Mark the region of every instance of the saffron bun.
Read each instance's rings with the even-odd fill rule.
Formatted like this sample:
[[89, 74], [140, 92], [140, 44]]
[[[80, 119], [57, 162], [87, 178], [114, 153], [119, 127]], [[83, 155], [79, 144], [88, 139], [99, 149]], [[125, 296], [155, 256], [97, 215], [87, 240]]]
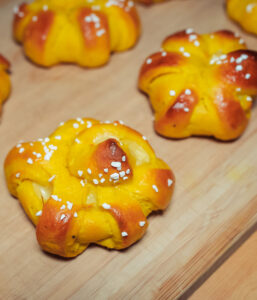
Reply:
[[44, 139], [40, 139], [36, 142], [19, 144], [10, 151], [5, 161], [5, 174], [8, 187], [11, 194], [18, 198], [26, 214], [36, 227], [37, 239], [43, 250], [64, 257], [74, 257], [81, 253], [92, 243], [109, 248], [122, 249], [129, 247], [143, 236], [148, 226], [147, 216], [153, 211], [163, 210], [168, 206], [173, 192], [175, 181], [174, 175], [168, 165], [157, 157], [145, 137], [134, 130], [118, 122], [110, 123], [104, 123], [91, 119], [78, 119], [61, 124], [54, 133]]
[[243, 40], [232, 32], [224, 30], [208, 34], [198, 34], [191, 29], [170, 35], [162, 43], [162, 50], [148, 57], [142, 65], [139, 76], [139, 88], [148, 95], [155, 114], [155, 130], [161, 135], [172, 138], [185, 138], [193, 135], [202, 136], [212, 136], [217, 139], [226, 141], [238, 138], [244, 131], [249, 122], [253, 98], [257, 93], [257, 52], [248, 50]]
[[21, 44], [27, 57], [35, 63], [42, 66], [49, 67], [61, 63], [74, 63], [84, 67], [97, 67], [107, 63], [112, 52], [124, 51], [134, 46], [140, 35], [140, 21], [133, 0], [75, 0], [71, 1], [61, 0], [36, 0], [30, 4], [24, 3], [14, 9], [13, 33], [15, 40]]

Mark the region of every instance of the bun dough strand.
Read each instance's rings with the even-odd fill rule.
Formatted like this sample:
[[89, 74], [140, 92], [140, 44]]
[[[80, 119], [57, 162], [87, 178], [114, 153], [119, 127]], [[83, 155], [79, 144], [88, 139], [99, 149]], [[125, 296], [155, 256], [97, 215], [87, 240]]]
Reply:
[[8, 97], [10, 93], [11, 87], [11, 85], [8, 72], [10, 68], [10, 64], [9, 61], [0, 54], [0, 112], [1, 114], [2, 104]]
[[257, 0], [227, 0], [227, 12], [230, 17], [235, 21], [239, 23], [245, 30], [252, 33], [257, 34]]

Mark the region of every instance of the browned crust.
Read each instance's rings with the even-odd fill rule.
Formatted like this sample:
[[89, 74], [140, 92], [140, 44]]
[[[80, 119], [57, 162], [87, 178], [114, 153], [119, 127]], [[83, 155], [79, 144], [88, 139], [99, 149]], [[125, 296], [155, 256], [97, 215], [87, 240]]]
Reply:
[[[125, 248], [129, 246], [142, 237], [145, 232], [147, 228], [147, 221], [138, 203], [132, 201], [127, 205], [122, 205], [122, 199], [118, 202], [112, 205], [110, 212], [116, 221], [119, 227], [121, 234], [123, 232], [127, 233], [127, 236], [122, 236], [121, 248]], [[138, 223], [142, 221], [145, 222], [145, 226], [140, 226]]]
[[0, 53], [0, 66], [1, 64], [4, 68], [4, 70], [9, 70], [11, 65], [9, 61], [2, 55]]
[[[70, 210], [61, 210], [54, 202], [51, 198], [44, 206], [42, 215], [39, 220], [36, 230], [37, 239], [42, 248], [47, 251], [63, 256], [67, 256], [65, 250], [67, 248], [66, 241], [67, 235], [69, 231], [71, 221], [73, 217], [73, 212]], [[54, 245], [56, 246], [49, 248], [50, 244]], [[63, 214], [66, 217], [62, 218]]]
[[[156, 203], [158, 208], [163, 210], [166, 209], [169, 204], [174, 188], [175, 184], [175, 177], [173, 173], [170, 169], [155, 169], [154, 172], [157, 186], [161, 187], [160, 188], [158, 192], [158, 197]], [[171, 186], [168, 186], [168, 180], [171, 178], [172, 182]]]
[[[238, 50], [228, 54], [227, 59], [227, 63], [223, 63], [220, 67], [220, 72], [222, 79], [226, 82], [243, 88], [257, 91], [257, 52], [248, 50]], [[240, 63], [236, 61], [243, 55], [247, 55], [248, 57], [247, 59], [243, 59]], [[233, 57], [235, 61], [231, 62], [231, 60]], [[243, 70], [236, 69], [240, 67]], [[250, 75], [249, 79], [246, 77]]]
[[187, 95], [185, 90], [177, 97], [175, 101], [167, 110], [163, 117], [156, 121], [155, 126], [155, 128], [157, 132], [161, 132], [164, 130], [168, 130], [168, 127], [171, 132], [174, 131], [181, 131], [188, 126], [189, 123], [195, 106], [197, 105], [198, 101], [198, 97], [196, 93], [196, 92], [191, 89], [190, 88], [191, 94]]
[[224, 99], [222, 103], [216, 105], [221, 119], [227, 126], [230, 130], [237, 130], [241, 128], [244, 129], [246, 126], [248, 122], [245, 113], [240, 104], [240, 103], [232, 99]]
[[234, 33], [235, 32], [233, 32], [229, 30], [220, 30], [213, 33], [217, 36], [218, 36], [222, 37], [226, 39], [237, 39]]
[[44, 50], [47, 37], [49, 33], [54, 20], [54, 12], [53, 12], [49, 10], [47, 11], [40, 11], [36, 14], [33, 16], [37, 18], [37, 22], [33, 22], [33, 21], [29, 22], [26, 28], [24, 35], [24, 43], [28, 42], [32, 43], [37, 46], [38, 50], [42, 53]]
[[[107, 47], [108, 52], [110, 47], [109, 42], [109, 29], [108, 22], [107, 18], [103, 13], [94, 11], [90, 8], [81, 8], [78, 15], [78, 20], [82, 34], [82, 36], [85, 42], [85, 46], [88, 48], [94, 48], [99, 46], [99, 40], [102, 40], [104, 44], [100, 44], [103, 46]], [[91, 15], [93, 12], [99, 20], [100, 27], [96, 28], [94, 22], [87, 22], [85, 19], [86, 17]], [[97, 32], [100, 30], [104, 30], [106, 32], [101, 37], [97, 36]]]
[[13, 24], [13, 31], [16, 32], [21, 22], [28, 14], [29, 13], [28, 8], [27, 2], [26, 4], [25, 2], [21, 4], [18, 9], [18, 13], [15, 14]]

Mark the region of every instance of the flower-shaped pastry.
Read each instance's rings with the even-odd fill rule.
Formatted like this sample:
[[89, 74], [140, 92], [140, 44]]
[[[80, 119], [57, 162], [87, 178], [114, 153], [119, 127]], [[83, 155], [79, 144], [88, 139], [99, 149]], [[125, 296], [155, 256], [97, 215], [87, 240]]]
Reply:
[[10, 63], [0, 54], [0, 111], [1, 113], [2, 102], [4, 102], [7, 98], [10, 92], [11, 87], [8, 71], [10, 67]]
[[23, 45], [25, 53], [32, 61], [40, 65], [48, 67], [62, 62], [69, 63], [76, 63], [85, 67], [96, 67], [105, 64], [109, 59], [111, 52], [127, 50], [135, 44], [140, 34], [140, 24], [136, 9], [133, 0], [75, 0], [71, 1], [61, 0], [36, 0], [30, 4], [22, 4], [14, 9], [15, 16], [13, 26], [13, 31], [15, 39]]
[[252, 33], [257, 34], [257, 0], [227, 0], [227, 10], [228, 14], [231, 18], [237, 22], [247, 31]]
[[158, 133], [167, 137], [178, 138], [183, 138], [193, 135], [213, 136], [222, 140], [231, 140], [240, 136], [245, 129], [249, 120], [252, 103], [252, 96], [257, 95], [257, 53], [246, 49], [244, 41], [229, 31], [219, 31], [212, 34], [199, 35], [191, 29], [186, 30], [172, 35], [165, 39], [162, 45], [163, 51], [154, 54], [147, 58], [141, 69], [139, 77], [139, 88], [149, 95], [155, 114], [155, 128]]
[[57, 130], [48, 138], [42, 139], [35, 142], [19, 144], [10, 151], [5, 162], [5, 171], [8, 187], [12, 195], [18, 198], [27, 215], [37, 227], [36, 231], [38, 242], [44, 250], [65, 257], [72, 257], [81, 253], [92, 242], [109, 248], [122, 249], [131, 245], [141, 238], [147, 229], [147, 217], [152, 211], [165, 209], [170, 201], [174, 186], [174, 175], [167, 165], [161, 160], [156, 157], [154, 152], [144, 136], [118, 122], [110, 123], [101, 123], [95, 120], [78, 118], [61, 124]]

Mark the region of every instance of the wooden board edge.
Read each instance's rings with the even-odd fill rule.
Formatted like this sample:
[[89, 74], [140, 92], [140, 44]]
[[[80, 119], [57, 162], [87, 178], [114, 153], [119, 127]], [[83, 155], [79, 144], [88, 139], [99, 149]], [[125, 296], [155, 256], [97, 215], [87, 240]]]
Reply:
[[[228, 257], [240, 247], [243, 243], [257, 228], [257, 195], [251, 199], [248, 207], [241, 211], [238, 215], [231, 218], [223, 225], [227, 227], [226, 232], [219, 236], [214, 240], [204, 245], [201, 250], [196, 253], [177, 273], [166, 280], [161, 286], [156, 294], [153, 298], [154, 300], [175, 299], [188, 299], [194, 292], [197, 289], [216, 271]], [[226, 241], [229, 239], [228, 244]]]

